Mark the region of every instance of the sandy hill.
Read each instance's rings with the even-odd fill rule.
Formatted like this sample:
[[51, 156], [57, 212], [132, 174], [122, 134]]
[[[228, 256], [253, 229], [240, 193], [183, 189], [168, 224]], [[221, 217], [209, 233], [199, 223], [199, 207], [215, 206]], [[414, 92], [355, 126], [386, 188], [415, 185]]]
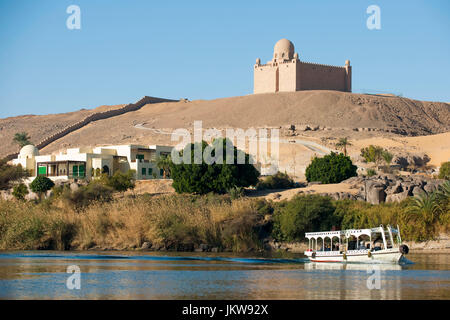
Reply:
[[[321, 129], [302, 132], [299, 134], [319, 142], [325, 136], [332, 137], [349, 136], [356, 139], [369, 139], [373, 137], [387, 137], [398, 136], [395, 132], [411, 136], [436, 134], [450, 131], [450, 103], [420, 101], [397, 97], [367, 95], [330, 91], [301, 91], [299, 92], [251, 95], [211, 100], [201, 100], [160, 103], [145, 105], [139, 110], [110, 118], [93, 122], [82, 128], [75, 131], [45, 147], [41, 152], [51, 152], [69, 147], [88, 145], [136, 143], [148, 144], [161, 143], [170, 143], [170, 131], [178, 127], [192, 129], [193, 121], [202, 119], [204, 128], [222, 128], [231, 127], [244, 128], [279, 127], [286, 128], [293, 124], [298, 128], [307, 125], [313, 129], [316, 125]], [[72, 123], [78, 121], [96, 110], [82, 110], [70, 113], [41, 116], [25, 116], [0, 119], [0, 137], [3, 142], [0, 146], [0, 156], [17, 151], [17, 146], [11, 141], [15, 132], [25, 131], [30, 134], [33, 142], [38, 141]], [[102, 106], [100, 111], [121, 106]]]
[[0, 119], [0, 138], [2, 142], [0, 145], [0, 156], [4, 156], [11, 153], [17, 152], [19, 147], [12, 140], [16, 132], [27, 132], [31, 137], [31, 142], [35, 144], [45, 138], [63, 129], [68, 126], [73, 124], [94, 113], [99, 112], [116, 109], [121, 107], [124, 105], [116, 105], [108, 106], [104, 105], [93, 109], [82, 109], [78, 111], [66, 113], [43, 115], [25, 115]]

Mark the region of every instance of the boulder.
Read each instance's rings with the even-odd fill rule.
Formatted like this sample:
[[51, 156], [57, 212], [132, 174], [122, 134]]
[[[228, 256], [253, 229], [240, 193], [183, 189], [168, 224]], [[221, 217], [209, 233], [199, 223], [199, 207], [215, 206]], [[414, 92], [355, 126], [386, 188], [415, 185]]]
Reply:
[[79, 186], [77, 183], [74, 182], [70, 184], [70, 187], [71, 191], [75, 191], [78, 190]]
[[386, 201], [387, 203], [392, 202], [400, 202], [407, 198], [409, 195], [408, 191], [402, 191], [404, 192], [394, 194], [390, 194], [386, 196]]
[[424, 189], [423, 189], [419, 186], [414, 186], [414, 188], [412, 190], [412, 195], [415, 196], [419, 196], [424, 194], [425, 193]]
[[395, 184], [385, 189], [386, 194], [395, 194], [403, 192], [403, 188], [402, 188], [400, 180], [399, 182], [398, 180]]
[[372, 204], [379, 204], [383, 202], [385, 202], [386, 196], [385, 188], [386, 188], [384, 184], [377, 182], [368, 184], [367, 189], [367, 194], [366, 192], [367, 197], [366, 201]]
[[152, 246], [153, 245], [149, 242], [143, 242], [142, 246], [140, 247], [143, 249], [150, 249]]

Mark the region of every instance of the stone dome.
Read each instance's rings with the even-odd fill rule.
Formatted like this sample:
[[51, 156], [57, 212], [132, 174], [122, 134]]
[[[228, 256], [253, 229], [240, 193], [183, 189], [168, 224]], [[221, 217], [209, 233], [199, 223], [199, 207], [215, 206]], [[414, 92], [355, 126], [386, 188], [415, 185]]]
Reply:
[[274, 47], [274, 59], [283, 60], [289, 60], [293, 59], [295, 49], [293, 43], [287, 39], [283, 38], [276, 43]]
[[25, 145], [27, 146], [22, 147], [20, 151], [19, 156], [24, 157], [29, 157], [38, 156], [39, 154], [39, 150], [33, 145]]

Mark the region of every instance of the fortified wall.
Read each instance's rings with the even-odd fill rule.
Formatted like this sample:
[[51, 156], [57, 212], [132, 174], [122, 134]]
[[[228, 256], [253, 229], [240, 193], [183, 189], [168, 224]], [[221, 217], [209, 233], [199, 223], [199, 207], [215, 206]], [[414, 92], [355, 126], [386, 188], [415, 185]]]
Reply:
[[275, 43], [273, 59], [265, 64], [261, 64], [261, 60], [258, 58], [254, 67], [254, 93], [290, 92], [304, 90], [333, 90], [351, 92], [351, 68], [349, 59], [346, 61], [344, 66], [335, 66], [312, 63], [300, 61], [298, 53], [294, 53], [294, 46], [290, 40], [282, 39]]
[[[124, 114], [128, 112], [134, 111], [138, 110], [147, 104], [159, 103], [164, 102], [176, 102], [179, 100], [174, 100], [152, 97], [146, 96], [141, 99], [135, 103], [131, 103], [117, 109], [94, 113], [75, 123], [45, 138], [35, 145], [37, 149], [41, 149], [53, 142], [63, 137], [68, 134], [81, 128], [85, 126], [91, 122], [105, 119]], [[18, 152], [13, 154], [8, 155], [4, 158], [8, 161], [18, 157]]]

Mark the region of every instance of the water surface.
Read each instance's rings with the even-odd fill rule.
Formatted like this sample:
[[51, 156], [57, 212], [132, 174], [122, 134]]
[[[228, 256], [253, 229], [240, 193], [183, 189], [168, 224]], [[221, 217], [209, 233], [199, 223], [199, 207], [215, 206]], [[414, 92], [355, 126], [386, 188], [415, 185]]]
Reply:
[[[247, 256], [222, 253], [217, 254], [171, 253], [87, 252], [23, 251], [21, 252], [0, 252], [0, 299], [221, 299], [436, 299], [450, 299], [450, 253], [414, 253], [407, 256], [412, 262], [399, 265], [378, 264], [375, 273], [379, 275], [380, 289], [367, 287], [368, 278], [375, 275], [371, 265], [361, 264], [309, 263], [303, 255], [265, 256]], [[65, 284], [70, 274], [66, 273], [67, 266], [76, 265], [81, 269], [81, 289], [69, 290]]]

